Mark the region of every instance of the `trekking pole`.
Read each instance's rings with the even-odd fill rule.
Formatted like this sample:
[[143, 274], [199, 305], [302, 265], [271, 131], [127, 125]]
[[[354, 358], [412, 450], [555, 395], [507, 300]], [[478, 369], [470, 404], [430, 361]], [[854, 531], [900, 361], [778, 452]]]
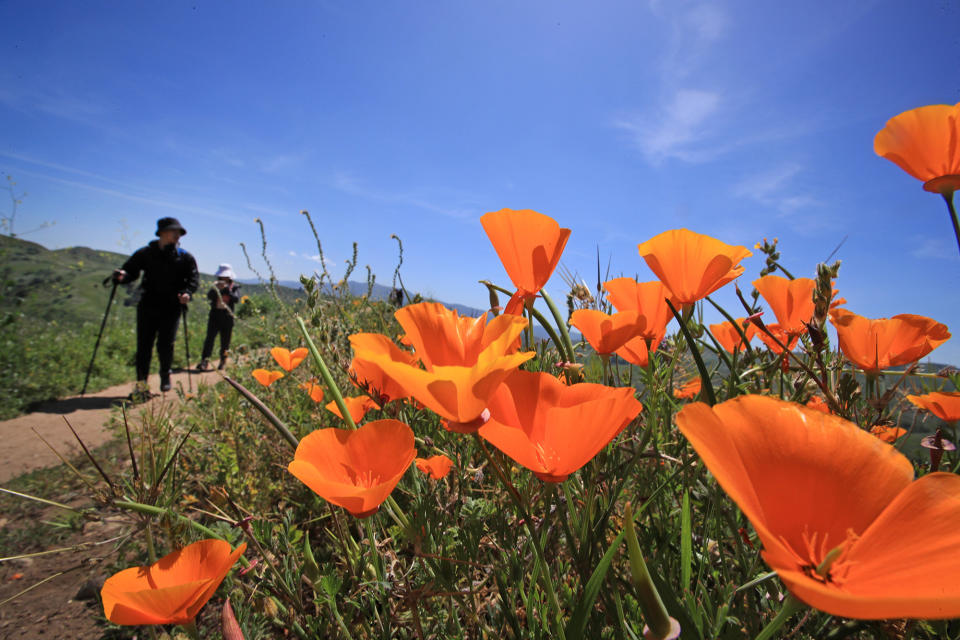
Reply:
[[189, 344], [189, 340], [187, 320], [187, 305], [183, 304], [182, 307], [182, 313], [184, 328], [186, 359], [186, 367], [188, 375], [188, 389], [192, 394], [192, 381], [190, 363]]
[[[90, 363], [87, 370], [84, 383], [80, 395], [82, 398], [84, 396], [89, 380], [96, 355], [108, 317], [109, 311], [117, 288], [118, 282], [114, 280], [104, 315], [94, 347]], [[103, 286], [105, 286], [112, 276], [103, 281]]]

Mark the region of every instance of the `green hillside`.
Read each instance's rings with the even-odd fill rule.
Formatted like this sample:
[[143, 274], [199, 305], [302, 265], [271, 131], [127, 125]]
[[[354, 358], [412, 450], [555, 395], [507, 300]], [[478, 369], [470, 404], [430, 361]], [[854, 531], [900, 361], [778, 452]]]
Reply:
[[[122, 254], [80, 247], [52, 250], [30, 241], [0, 235], [0, 373], [4, 381], [0, 395], [0, 419], [12, 417], [43, 401], [80, 392], [109, 296], [110, 286], [101, 284], [128, 257]], [[91, 392], [134, 378], [136, 284], [118, 286], [88, 387]], [[201, 297], [215, 278], [209, 274], [201, 274], [201, 288], [196, 302], [191, 306], [190, 325], [191, 356], [198, 360], [206, 326], [207, 306]], [[278, 306], [264, 286], [246, 284], [241, 289], [252, 301], [242, 314], [257, 319], [273, 314]], [[259, 329], [252, 319], [238, 322], [234, 335], [233, 350], [258, 344]], [[182, 331], [178, 336], [174, 367], [184, 367]], [[278, 295], [287, 302], [302, 294], [293, 289], [278, 286]]]

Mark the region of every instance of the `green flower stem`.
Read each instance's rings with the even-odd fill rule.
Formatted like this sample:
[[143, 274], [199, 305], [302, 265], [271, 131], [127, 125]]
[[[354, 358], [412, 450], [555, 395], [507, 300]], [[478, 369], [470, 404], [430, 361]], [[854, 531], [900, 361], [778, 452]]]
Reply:
[[687, 328], [684, 320], [677, 311], [668, 298], [664, 298], [667, 304], [680, 326], [680, 328], [687, 342], [699, 372], [702, 382], [702, 391], [709, 405], [716, 405], [716, 399], [711, 380], [704, 362], [691, 334]]
[[[318, 367], [326, 385], [333, 397], [345, 421], [351, 429], [356, 429], [357, 427], [347, 409], [341, 392], [314, 343], [310, 337], [305, 324], [299, 315], [296, 319], [312, 356]], [[389, 511], [404, 529], [409, 529], [409, 520], [391, 495], [386, 500], [389, 507]]]
[[565, 361], [570, 362], [575, 362], [575, 351], [567, 329], [566, 323], [555, 304], [547, 293], [545, 289], [541, 289], [540, 293], [552, 314], [559, 330], [568, 356]]
[[13, 490], [0, 487], [0, 492], [6, 493], [18, 497], [38, 502], [83, 515], [88, 515], [85, 511], [60, 503], [28, 494], [21, 493]]
[[[573, 354], [572, 350], [565, 353], [566, 349], [564, 345], [559, 337], [545, 317], [535, 308], [531, 305], [529, 308], [532, 317], [537, 319], [557, 349], [561, 359], [566, 362], [573, 362]], [[493, 292], [501, 292], [507, 295], [513, 295], [509, 291], [505, 289], [487, 281], [479, 281], [487, 286]]]
[[[905, 371], [888, 370], [880, 370], [872, 372], [875, 376], [903, 376]], [[919, 377], [935, 379], [943, 379], [943, 377], [937, 373], [915, 372], [908, 374], [912, 377]], [[857, 368], [856, 371], [860, 373], [866, 374], [866, 371]]]
[[625, 530], [632, 576], [638, 600], [646, 623], [650, 630], [650, 638], [662, 639], [670, 637], [672, 629], [672, 621], [652, 580], [640, 549], [633, 522], [633, 514], [631, 504], [627, 503], [624, 514]]
[[777, 346], [781, 348], [783, 354], [785, 354], [795, 362], [818, 386], [825, 396], [827, 404], [831, 410], [838, 415], [842, 412], [839, 401], [832, 391], [827, 385], [806, 363], [801, 360], [791, 351], [764, 325], [757, 328], [762, 331], [771, 338]]
[[217, 539], [223, 540], [224, 538], [219, 534], [201, 524], [186, 517], [178, 514], [168, 509], [126, 500], [119, 500], [111, 503], [117, 507], [144, 514], [159, 517], [167, 516], [171, 518], [177, 519], [183, 523], [190, 526], [206, 536]]
[[561, 608], [549, 574], [549, 565], [546, 561], [536, 530], [533, 526], [531, 517], [524, 505], [522, 498], [488, 450], [479, 435], [473, 434], [481, 450], [489, 463], [513, 500], [519, 515], [522, 519], [530, 537], [536, 555], [542, 570], [540, 574], [542, 584], [547, 594], [548, 600], [554, 611], [555, 623], [555, 633], [561, 640], [565, 640], [565, 630]]
[[954, 206], [953, 197], [954, 193], [951, 191], [942, 194], [943, 197], [947, 205], [953, 227], [958, 244], [958, 248], [960, 248], [960, 221], [958, 218], [956, 210]]
[[352, 636], [349, 631], [337, 607], [335, 599], [332, 595], [327, 595], [327, 603], [340, 630], [348, 640], [352, 640]]
[[527, 346], [528, 350], [536, 351], [535, 340], [533, 329], [533, 312], [534, 298], [529, 298], [524, 301], [524, 306], [527, 311], [528, 317], [527, 316], [528, 323], [526, 328], [527, 340]]
[[744, 347], [746, 353], [752, 354], [752, 349], [747, 338], [745, 331], [741, 325], [723, 308], [714, 301], [708, 296], [705, 299], [713, 305], [737, 331], [741, 337]]
[[366, 532], [371, 554], [371, 564], [373, 564], [377, 577], [380, 582], [383, 582], [384, 578], [384, 570], [382, 564], [382, 559], [378, 551], [376, 543], [375, 534], [370, 518], [366, 518], [364, 521]]
[[783, 605], [780, 611], [772, 621], [756, 636], [754, 640], [770, 640], [788, 620], [793, 615], [807, 606], [789, 593], [784, 600]]
[[189, 621], [178, 626], [193, 640], [200, 640], [200, 635], [196, 624], [196, 620], [193, 619]]
[[295, 449], [298, 447], [299, 441], [288, 428], [264, 403], [251, 392], [238, 382], [226, 375], [221, 374], [221, 377], [225, 380], [270, 422], [278, 431], [287, 442]]
[[342, 418], [350, 430], [355, 430], [357, 427], [353, 420], [351, 415], [346, 406], [341, 392], [309, 334], [306, 326], [301, 317], [297, 316], [296, 320], [313, 359], [317, 367], [341, 414]]
[[149, 521], [147, 521], [144, 529], [146, 541], [148, 558], [151, 564], [156, 562], [157, 558], [154, 540], [152, 532], [152, 528]]
[[387, 512], [395, 521], [399, 526], [409, 533], [410, 527], [409, 519], [405, 515], [405, 514], [391, 494], [386, 498], [385, 502], [388, 507]]

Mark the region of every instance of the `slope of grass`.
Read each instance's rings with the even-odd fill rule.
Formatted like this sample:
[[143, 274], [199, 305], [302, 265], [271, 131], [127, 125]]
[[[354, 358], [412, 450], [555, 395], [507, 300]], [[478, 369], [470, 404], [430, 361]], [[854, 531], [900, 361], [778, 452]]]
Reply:
[[[0, 420], [14, 417], [40, 402], [80, 393], [110, 294], [110, 286], [103, 286], [102, 281], [127, 258], [122, 254], [79, 247], [51, 250], [32, 242], [0, 235], [0, 373], [4, 381], [0, 402]], [[134, 378], [137, 285], [124, 285], [117, 288], [87, 389], [90, 393]], [[242, 291], [251, 301], [239, 310], [233, 343], [233, 351], [261, 345], [259, 324], [274, 316], [279, 303], [264, 285], [244, 285]], [[205, 292], [215, 278], [211, 274], [201, 274], [201, 286], [189, 317], [190, 327], [191, 357], [199, 358], [206, 325], [207, 311]], [[175, 352], [174, 368], [185, 366], [182, 328]], [[279, 298], [289, 303], [301, 293], [290, 288], [277, 287]]]

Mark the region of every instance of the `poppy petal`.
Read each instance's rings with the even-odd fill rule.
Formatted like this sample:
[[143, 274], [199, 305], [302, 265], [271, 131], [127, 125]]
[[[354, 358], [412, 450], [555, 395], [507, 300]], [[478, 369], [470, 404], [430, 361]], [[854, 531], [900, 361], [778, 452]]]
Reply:
[[688, 404], [675, 418], [679, 427], [721, 485], [754, 525], [768, 552], [768, 562], [773, 568], [796, 567], [796, 553], [806, 548], [802, 523], [810, 533], [817, 533], [829, 549], [846, 539], [847, 530], [863, 531], [913, 478], [913, 466], [900, 452], [841, 418], [765, 396], [750, 395], [738, 397], [711, 407], [701, 403]]
[[367, 423], [353, 431], [338, 429], [321, 429], [313, 432], [301, 440], [287, 470], [324, 499], [343, 507], [358, 518], [371, 515], [392, 491], [415, 457], [414, 436], [409, 426], [396, 420], [385, 419]]
[[481, 223], [511, 280], [517, 289], [533, 293], [538, 292], [548, 281], [558, 262], [571, 233], [570, 229], [562, 228], [552, 217], [530, 210], [519, 210], [503, 209], [496, 212], [487, 213], [481, 217]]
[[867, 619], [900, 618], [942, 619], [960, 617], [960, 555], [956, 551], [960, 546], [960, 475], [939, 472], [929, 474], [912, 483], [901, 492], [860, 536], [845, 559], [841, 591], [836, 586], [813, 579], [801, 572], [785, 572], [780, 575], [792, 592], [808, 604], [833, 615]]

